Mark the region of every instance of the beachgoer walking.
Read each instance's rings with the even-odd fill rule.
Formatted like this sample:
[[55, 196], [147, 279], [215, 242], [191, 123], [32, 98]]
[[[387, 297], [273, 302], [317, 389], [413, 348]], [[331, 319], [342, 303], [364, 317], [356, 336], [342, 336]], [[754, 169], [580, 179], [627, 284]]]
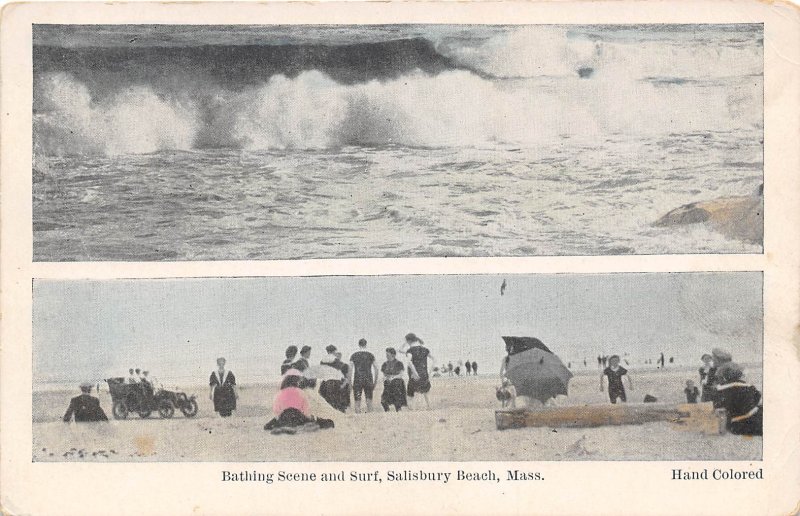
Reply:
[[663, 369], [665, 365], [665, 361], [664, 354], [662, 351], [658, 360], [659, 366], [662, 370]]
[[478, 365], [476, 361], [472, 361], [472, 365], [473, 375], [477, 375], [478, 373]]
[[214, 409], [222, 417], [229, 417], [236, 408], [236, 403], [239, 396], [234, 374], [230, 371], [225, 369], [226, 359], [222, 357], [217, 359], [218, 369], [211, 373], [209, 382], [210, 388], [209, 398], [213, 401]]
[[292, 368], [292, 364], [294, 363], [299, 349], [295, 345], [291, 345], [286, 348], [285, 354], [285, 358], [281, 365], [281, 375], [285, 375], [288, 370]]
[[74, 418], [75, 422], [88, 422], [107, 421], [108, 419], [101, 407], [98, 398], [91, 396], [92, 384], [88, 382], [85, 382], [80, 385], [81, 394], [71, 399], [67, 410], [63, 418], [63, 422], [69, 422]]
[[608, 357], [605, 355], [603, 355], [602, 358], [602, 366], [604, 369], [607, 365]]
[[[402, 407], [407, 406], [406, 387], [403, 377], [405, 368], [404, 363], [397, 359], [397, 353], [394, 348], [390, 347], [386, 349], [386, 360], [382, 365], [380, 370], [384, 379], [384, 386], [381, 398], [381, 404], [384, 410], [388, 412], [390, 406], [394, 406], [396, 411], [400, 411]], [[413, 369], [413, 364], [410, 364], [408, 368]]]
[[686, 380], [686, 386], [684, 390], [685, 396], [686, 394], [687, 403], [696, 404], [698, 397], [700, 393], [699, 389], [697, 388], [692, 380]]
[[427, 408], [430, 409], [430, 401], [428, 396], [431, 386], [429, 376], [428, 363], [434, 363], [434, 358], [430, 351], [424, 344], [424, 342], [413, 333], [406, 334], [404, 345], [399, 349], [411, 357], [411, 363], [416, 374], [409, 373], [409, 380], [407, 390], [408, 397], [413, 399], [416, 393], [422, 393]]
[[471, 363], [468, 359], [465, 363], [466, 373], [467, 376], [471, 375], [472, 369]]
[[374, 387], [378, 376], [378, 371], [375, 356], [366, 349], [367, 345], [367, 340], [363, 338], [358, 341], [359, 350], [353, 353], [350, 358], [350, 366], [351, 382], [353, 393], [354, 404], [356, 413], [361, 413], [361, 403], [362, 393], [366, 400], [366, 405], [368, 413], [372, 411], [372, 404]]
[[453, 366], [452, 362], [448, 362], [447, 369], [449, 377], [453, 375]]
[[625, 368], [619, 365], [621, 358], [617, 355], [613, 355], [608, 358], [608, 367], [605, 368], [600, 378], [600, 391], [604, 392], [604, 379], [608, 377], [608, 390], [609, 398], [612, 404], [616, 404], [616, 400], [619, 399], [623, 402], [626, 402], [626, 394], [622, 380], [623, 376], [627, 378], [631, 391], [634, 390], [631, 379]]
[[745, 382], [743, 378], [743, 370], [738, 364], [729, 361], [719, 367], [716, 374], [718, 381], [714, 403], [714, 408], [723, 408], [726, 412], [726, 427], [731, 433], [739, 435], [763, 435], [763, 408], [760, 404], [761, 394], [757, 388]]

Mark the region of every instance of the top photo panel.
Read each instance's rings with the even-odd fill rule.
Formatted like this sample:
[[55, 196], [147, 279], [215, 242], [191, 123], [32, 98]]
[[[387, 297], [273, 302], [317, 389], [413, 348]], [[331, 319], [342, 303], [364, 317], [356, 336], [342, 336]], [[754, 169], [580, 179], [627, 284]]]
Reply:
[[763, 24], [757, 24], [647, 25], [202, 25], [33, 25], [33, 256], [35, 261], [154, 261], [533, 256], [728, 253], [763, 252]]

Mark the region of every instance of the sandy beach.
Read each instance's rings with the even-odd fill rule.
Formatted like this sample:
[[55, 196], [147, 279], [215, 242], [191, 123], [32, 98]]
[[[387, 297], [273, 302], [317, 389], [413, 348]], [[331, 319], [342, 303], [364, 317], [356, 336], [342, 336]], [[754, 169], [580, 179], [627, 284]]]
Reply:
[[[74, 391], [33, 391], [33, 461], [109, 461], [128, 462], [151, 461], [355, 461], [488, 461], [633, 460], [761, 460], [762, 438], [731, 435], [708, 435], [679, 429], [667, 422], [593, 428], [531, 428], [497, 431], [493, 412], [500, 407], [493, 394], [498, 377], [484, 376], [432, 378], [432, 409], [383, 413], [378, 403], [381, 387], [375, 390], [377, 412], [362, 414], [335, 412], [314, 393], [311, 406], [315, 415], [335, 420], [335, 429], [276, 436], [263, 430], [263, 425], [272, 417], [271, 407], [276, 385], [242, 384], [238, 409], [230, 419], [218, 418], [207, 397], [207, 387], [200, 385], [186, 392], [198, 394], [199, 414], [191, 420], [178, 413], [169, 421], [155, 415], [145, 420], [131, 414], [127, 420], [112, 420], [107, 424], [65, 424], [60, 420]], [[635, 390], [628, 393], [629, 402], [639, 403], [647, 393], [666, 403], [684, 403], [683, 387], [687, 378], [696, 380], [696, 370], [686, 368], [664, 371], [631, 369]], [[562, 406], [608, 404], [607, 396], [599, 391], [599, 370], [589, 369], [577, 372], [570, 384], [570, 397], [559, 397], [556, 403]], [[761, 367], [747, 367], [747, 379], [761, 390], [762, 376]], [[99, 397], [105, 412], [111, 417], [111, 398], [104, 390]]]

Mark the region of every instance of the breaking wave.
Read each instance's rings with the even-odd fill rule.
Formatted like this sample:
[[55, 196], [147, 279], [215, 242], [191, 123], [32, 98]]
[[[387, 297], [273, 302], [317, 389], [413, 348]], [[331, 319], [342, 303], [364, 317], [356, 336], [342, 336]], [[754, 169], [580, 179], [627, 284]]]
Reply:
[[[533, 145], [564, 136], [594, 138], [617, 134], [650, 134], [693, 131], [724, 131], [761, 126], [761, 47], [705, 46], [648, 43], [637, 45], [568, 38], [563, 32], [524, 28], [476, 44], [403, 42], [298, 51], [295, 45], [280, 49], [213, 47], [145, 50], [89, 49], [55, 51], [52, 47], [35, 48], [34, 141], [37, 151], [46, 154], [119, 154], [207, 148], [276, 149], [321, 149], [352, 145], [473, 146], [490, 144]], [[262, 63], [259, 52], [269, 52], [272, 61]]]

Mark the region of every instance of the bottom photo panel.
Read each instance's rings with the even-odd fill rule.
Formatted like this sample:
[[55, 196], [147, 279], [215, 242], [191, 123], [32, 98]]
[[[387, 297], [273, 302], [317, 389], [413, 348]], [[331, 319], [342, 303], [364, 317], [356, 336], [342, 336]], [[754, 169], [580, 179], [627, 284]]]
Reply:
[[[93, 280], [33, 280], [32, 461], [127, 462], [250, 462], [585, 461], [762, 460], [763, 277], [761, 272], [671, 273], [325, 276]], [[389, 470], [392, 475], [417, 474], [402, 465]]]

